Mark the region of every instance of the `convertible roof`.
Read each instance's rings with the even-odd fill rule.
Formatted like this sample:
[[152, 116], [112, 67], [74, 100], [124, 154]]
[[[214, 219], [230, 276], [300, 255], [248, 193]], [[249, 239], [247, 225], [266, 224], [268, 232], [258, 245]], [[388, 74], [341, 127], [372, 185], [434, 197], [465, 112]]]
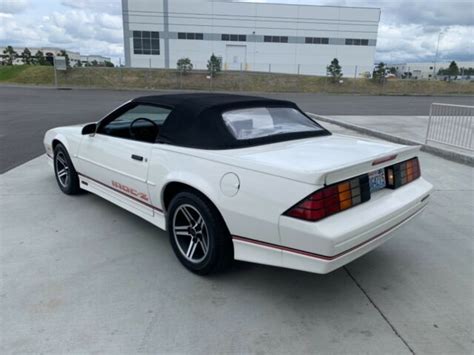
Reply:
[[191, 93], [187, 94], [173, 94], [138, 97], [131, 101], [136, 103], [157, 105], [170, 108], [171, 112], [161, 127], [158, 141], [181, 146], [209, 149], [228, 149], [276, 142], [295, 138], [279, 136], [274, 136], [248, 140], [237, 140], [227, 128], [222, 117], [223, 112], [230, 110], [254, 107], [290, 107], [300, 110], [295, 104], [289, 101], [252, 96], [206, 93]]

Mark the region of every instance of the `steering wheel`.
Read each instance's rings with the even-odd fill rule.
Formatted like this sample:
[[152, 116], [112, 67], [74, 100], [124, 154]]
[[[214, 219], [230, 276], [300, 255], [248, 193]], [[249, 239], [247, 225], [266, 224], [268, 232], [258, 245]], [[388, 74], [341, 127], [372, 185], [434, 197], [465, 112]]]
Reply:
[[[129, 129], [130, 137], [134, 139], [140, 140], [144, 140], [152, 142], [156, 137], [158, 134], [159, 130], [159, 126], [153, 121], [147, 118], [137, 118], [130, 123]], [[150, 128], [144, 127], [140, 127], [136, 129], [134, 129], [134, 125], [139, 121], [145, 121], [151, 123], [153, 127], [153, 130], [148, 129]]]

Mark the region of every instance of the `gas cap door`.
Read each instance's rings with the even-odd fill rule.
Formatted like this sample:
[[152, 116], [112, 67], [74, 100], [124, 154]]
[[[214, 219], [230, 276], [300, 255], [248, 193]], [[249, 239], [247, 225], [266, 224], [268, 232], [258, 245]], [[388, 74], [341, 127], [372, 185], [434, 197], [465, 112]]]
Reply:
[[226, 196], [231, 197], [235, 196], [238, 192], [240, 188], [240, 181], [238, 177], [235, 173], [226, 173], [221, 179], [220, 185], [222, 193]]

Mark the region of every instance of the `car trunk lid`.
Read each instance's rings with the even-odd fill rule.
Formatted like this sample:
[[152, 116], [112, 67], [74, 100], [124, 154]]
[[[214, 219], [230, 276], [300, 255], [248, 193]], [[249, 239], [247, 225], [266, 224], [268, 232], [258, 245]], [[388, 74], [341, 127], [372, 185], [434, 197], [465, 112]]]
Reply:
[[416, 156], [419, 146], [404, 146], [387, 142], [334, 134], [335, 135], [278, 143], [241, 149], [237, 149], [209, 152], [215, 158], [226, 156], [223, 162], [235, 161], [236, 165], [242, 167], [307, 183], [319, 185], [330, 184], [379, 169]]

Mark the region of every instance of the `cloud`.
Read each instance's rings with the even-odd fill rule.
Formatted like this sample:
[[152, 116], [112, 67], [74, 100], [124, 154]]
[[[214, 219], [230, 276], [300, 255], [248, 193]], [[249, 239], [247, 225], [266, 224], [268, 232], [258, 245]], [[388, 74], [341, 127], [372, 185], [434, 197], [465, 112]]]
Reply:
[[439, 33], [442, 33], [439, 44], [439, 59], [452, 60], [452, 59], [463, 60], [473, 60], [474, 36], [473, 38], [474, 26], [458, 26], [442, 27], [436, 31], [427, 31], [424, 26], [416, 24], [399, 25], [391, 24], [382, 24], [379, 29], [376, 58], [376, 61], [395, 62], [431, 61], [435, 59]]
[[53, 11], [41, 18], [31, 17], [22, 17], [5, 14], [1, 15], [0, 20], [2, 24], [0, 28], [0, 44], [9, 44], [20, 47], [57, 47], [75, 51], [79, 51], [83, 54], [98, 54], [117, 58], [123, 56], [123, 36], [121, 16], [105, 13], [86, 10], [79, 7], [68, 7], [61, 11]]
[[[362, 0], [259, 0], [259, 2], [272, 2], [326, 5], [336, 5], [381, 8], [381, 20], [379, 28], [376, 57], [376, 62], [381, 60], [391, 63], [409, 61], [429, 61], [435, 58], [438, 35], [442, 30], [443, 34], [439, 46], [439, 58], [446, 60], [473, 60], [474, 40], [474, 2], [470, 0], [382, 0], [378, 1]], [[10, 44], [20, 46], [56, 46], [88, 54], [99, 54], [115, 57], [123, 57], [123, 36], [120, 0], [44, 0], [32, 2], [28, 0], [0, 0], [0, 44]]]
[[30, 3], [26, 0], [1, 0], [0, 3], [0, 13], [7, 14], [15, 14], [20, 13], [27, 9]]
[[102, 13], [105, 13], [113, 15], [121, 15], [121, 2], [118, 0], [113, 1], [113, 0], [109, 1], [87, 0], [62, 0], [61, 4], [67, 7]]

